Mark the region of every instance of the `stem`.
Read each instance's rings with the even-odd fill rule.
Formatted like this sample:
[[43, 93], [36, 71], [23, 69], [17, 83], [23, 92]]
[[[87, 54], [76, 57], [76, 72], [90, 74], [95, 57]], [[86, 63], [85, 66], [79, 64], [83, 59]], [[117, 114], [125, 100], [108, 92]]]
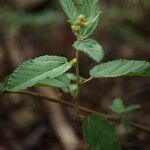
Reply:
[[80, 83], [83, 84], [84, 84], [92, 80], [94, 78], [91, 77], [87, 79]]
[[75, 107], [77, 115], [78, 117], [79, 115], [79, 102], [80, 88], [80, 78], [79, 65], [79, 52], [80, 51], [76, 50], [76, 57], [77, 61], [76, 66], [76, 76], [77, 90], [75, 100]]

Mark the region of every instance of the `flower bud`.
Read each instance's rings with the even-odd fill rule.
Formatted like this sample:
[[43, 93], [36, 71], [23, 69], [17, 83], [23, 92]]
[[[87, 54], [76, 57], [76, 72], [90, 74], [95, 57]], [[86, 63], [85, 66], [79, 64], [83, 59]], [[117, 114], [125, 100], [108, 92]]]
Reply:
[[71, 27], [73, 32], [78, 32], [79, 31], [81, 27], [78, 25], [72, 25]]
[[86, 20], [85, 19], [85, 16], [81, 14], [81, 16], [80, 14], [77, 18], [77, 20], [82, 21]]
[[75, 59], [72, 59], [70, 63], [73, 65], [75, 65], [77, 62], [77, 58], [73, 58]]

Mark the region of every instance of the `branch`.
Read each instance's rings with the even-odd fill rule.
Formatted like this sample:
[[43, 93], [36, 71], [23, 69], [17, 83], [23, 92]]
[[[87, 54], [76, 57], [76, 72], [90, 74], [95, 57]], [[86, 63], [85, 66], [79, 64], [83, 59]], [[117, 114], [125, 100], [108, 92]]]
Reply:
[[[35, 93], [36, 92], [22, 91], [13, 93], [6, 91], [2, 92], [0, 92], [0, 95], [9, 94], [9, 93], [14, 94], [21, 94], [30, 96], [38, 98], [41, 98], [47, 100], [51, 102], [58, 103], [65, 105], [69, 107], [74, 108], [74, 105], [71, 103], [64, 100], [54, 99], [41, 94]], [[97, 111], [95, 111], [91, 109], [81, 106], [79, 106], [79, 109], [84, 112], [86, 112], [90, 114], [95, 114], [100, 115], [108, 119], [109, 120], [116, 122], [120, 123], [118, 122], [120, 122], [120, 118], [118, 117], [112, 116], [107, 114], [101, 113]], [[131, 121], [131, 125], [134, 127], [136, 127], [136, 128], [147, 132], [150, 133], [150, 128], [146, 127], [143, 125], [138, 123], [132, 122]], [[83, 115], [81, 118], [85, 118]]]

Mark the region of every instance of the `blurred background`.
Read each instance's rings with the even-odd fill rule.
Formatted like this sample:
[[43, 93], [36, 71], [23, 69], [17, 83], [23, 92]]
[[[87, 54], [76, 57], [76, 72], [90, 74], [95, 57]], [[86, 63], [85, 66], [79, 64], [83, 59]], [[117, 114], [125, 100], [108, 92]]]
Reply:
[[[0, 0], [0, 81], [3, 81], [5, 77], [11, 73], [16, 67], [27, 59], [46, 54], [64, 56], [71, 60], [74, 56], [74, 52], [72, 45], [75, 40], [74, 36], [71, 32], [69, 24], [67, 22], [65, 15], [60, 6], [58, 0]], [[36, 99], [28, 96], [14, 95], [10, 94], [0, 97], [0, 150], [82, 150], [87, 149], [82, 137], [81, 126], [80, 122], [76, 119], [74, 111], [70, 108], [46, 102], [41, 99]], [[150, 0], [101, 0], [100, 7], [102, 11], [99, 26], [92, 36], [104, 47], [105, 55], [103, 62], [115, 59], [134, 59], [150, 61]], [[114, 98], [120, 97], [126, 105], [133, 104], [139, 104], [143, 107], [138, 111], [128, 114], [128, 118], [146, 125], [150, 127], [150, 79], [145, 77], [125, 77], [114, 79], [98, 79], [83, 86], [80, 98], [80, 104], [86, 107], [102, 112], [111, 114], [109, 107]], [[150, 144], [150, 135], [142, 131], [136, 129], [128, 135], [120, 125], [116, 125], [116, 129], [121, 139], [124, 150], [149, 150]], [[83, 77], [89, 77], [89, 71], [96, 63], [86, 56], [81, 53], [80, 60], [80, 72]], [[59, 98], [60, 94], [54, 89], [41, 88], [32, 90], [44, 94], [50, 97]], [[70, 96], [66, 94], [62, 97], [66, 100], [71, 102]]]

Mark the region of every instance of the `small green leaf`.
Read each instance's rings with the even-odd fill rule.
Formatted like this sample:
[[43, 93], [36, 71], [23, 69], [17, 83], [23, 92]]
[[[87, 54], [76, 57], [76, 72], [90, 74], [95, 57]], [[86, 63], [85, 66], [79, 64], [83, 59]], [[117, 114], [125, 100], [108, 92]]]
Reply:
[[121, 121], [122, 126], [123, 126], [128, 133], [132, 132], [133, 129], [131, 125], [130, 124], [129, 120], [125, 118], [122, 118]]
[[136, 110], [142, 108], [140, 107], [142, 106], [138, 105], [133, 104], [135, 105], [131, 105], [127, 107], [125, 107], [122, 100], [117, 98], [118, 99], [115, 99], [110, 107], [111, 110], [116, 113], [120, 115], [120, 114], [125, 113]]
[[68, 61], [67, 63], [67, 59], [63, 57], [53, 56], [43, 56], [38, 58], [29, 60], [25, 62], [16, 69], [10, 76], [7, 82], [7, 87], [6, 89], [13, 92], [28, 88], [29, 87], [31, 87], [38, 83], [38, 82], [43, 80], [47, 78], [47, 77], [52, 78], [54, 78], [62, 74], [71, 68], [71, 65]]
[[79, 11], [75, 5], [73, 1], [74, 0], [59, 0], [61, 5], [62, 5], [63, 9], [68, 17], [69, 18], [69, 22], [73, 23], [79, 15], [80, 14]]
[[87, 54], [93, 59], [97, 62], [100, 62], [104, 56], [102, 47], [98, 44], [98, 42], [92, 39], [85, 39], [87, 40], [80, 41], [76, 41], [73, 46], [74, 46], [74, 48], [83, 52]]
[[[99, 0], [67, 0], [60, 0], [60, 2], [65, 12], [69, 19], [70, 24], [76, 26], [76, 29], [80, 28], [79, 29], [78, 33], [76, 33], [74, 32], [76, 36], [80, 36], [84, 38], [86, 38], [91, 34], [92, 34], [95, 29], [96, 29], [99, 19], [100, 14], [99, 7]], [[75, 23], [77, 18], [80, 14], [81, 15], [85, 16], [85, 19], [87, 23], [86, 27]]]
[[72, 73], [66, 73], [67, 78], [72, 81], [76, 81], [76, 75]]
[[131, 105], [126, 108], [126, 112], [129, 112], [134, 111], [141, 108], [141, 106], [136, 104], [137, 105], [133, 104], [135, 105]]
[[70, 84], [69, 86], [69, 90], [72, 96], [75, 98], [77, 93], [77, 85], [75, 84]]
[[93, 115], [89, 117], [82, 121], [82, 128], [85, 142], [88, 144], [91, 150], [121, 150], [121, 146], [117, 135], [111, 123], [112, 122], [110, 122], [102, 117], [97, 115]]
[[43, 80], [38, 82], [38, 86], [45, 86], [52, 87], [63, 88], [67, 88], [69, 85], [70, 81], [64, 73], [63, 75], [61, 75], [55, 78], [49, 78], [49, 77]]
[[[71, 81], [75, 81], [76, 83], [76, 79], [77, 79], [75, 74], [71, 73], [66, 73], [67, 78]], [[84, 78], [80, 76], [80, 81], [83, 81], [84, 79]]]
[[70, 85], [66, 88], [61, 88], [61, 90], [65, 93], [70, 93], [75, 99], [77, 92], [76, 94], [77, 89], [77, 85], [75, 84], [68, 84]]
[[116, 99], [115, 99], [110, 107], [112, 111], [118, 114], [124, 113], [126, 110], [125, 106], [124, 105], [122, 100], [118, 98]]
[[87, 38], [93, 33], [97, 26], [99, 21], [100, 13], [99, 11], [99, 13], [96, 17], [89, 21], [89, 23], [87, 27], [86, 28], [82, 28], [82, 29], [79, 34], [81, 36], [85, 38]]
[[82, 0], [81, 4], [80, 5], [79, 9], [82, 15], [83, 14], [85, 16], [88, 22], [88, 24], [84, 29], [83, 27], [79, 33], [79, 35], [85, 38], [88, 38], [93, 32], [96, 28], [98, 24], [100, 15], [99, 6], [99, 0]]
[[98, 24], [100, 15], [99, 6], [99, 0], [82, 0], [81, 4], [80, 5], [79, 9], [81, 13], [81, 14], [85, 15], [86, 18], [88, 22], [88, 26], [84, 28], [83, 27], [79, 34], [81, 36], [85, 38], [89, 37], [89, 35], [93, 33], [93, 32], [96, 28]]
[[141, 61], [127, 60], [114, 60], [116, 61], [112, 61], [105, 63], [101, 63], [103, 64], [98, 65], [95, 67], [90, 71], [90, 75], [94, 78], [106, 78], [111, 77], [111, 78], [115, 77], [124, 76], [150, 76], [150, 63], [145, 61]]

